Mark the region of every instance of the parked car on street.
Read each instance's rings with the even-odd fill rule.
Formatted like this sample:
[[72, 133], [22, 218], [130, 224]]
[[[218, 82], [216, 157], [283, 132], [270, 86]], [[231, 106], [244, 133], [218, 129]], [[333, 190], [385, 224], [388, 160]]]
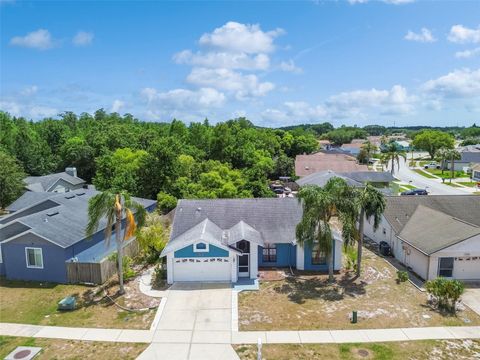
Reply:
[[439, 169], [442, 167], [436, 162], [431, 162], [429, 163], [424, 165], [424, 168], [427, 169]]
[[400, 194], [402, 195], [428, 195], [428, 194], [427, 190], [423, 189], [414, 189], [406, 191], [405, 191]]

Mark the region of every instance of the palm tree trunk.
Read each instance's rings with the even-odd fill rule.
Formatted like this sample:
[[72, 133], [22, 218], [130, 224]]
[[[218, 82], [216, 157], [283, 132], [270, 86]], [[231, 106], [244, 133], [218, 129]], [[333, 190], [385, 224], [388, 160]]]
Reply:
[[121, 228], [122, 214], [121, 209], [117, 209], [116, 217], [115, 230], [115, 236], [117, 251], [117, 266], [119, 285], [119, 293], [124, 294], [125, 292], [123, 280], [123, 250], [121, 232]]
[[393, 156], [391, 159], [391, 172], [392, 176], [394, 172], [394, 164], [395, 160]]
[[363, 245], [364, 233], [363, 235], [364, 229], [364, 222], [365, 214], [363, 206], [362, 208], [359, 217], [359, 237], [357, 247], [357, 266], [356, 275], [359, 277], [361, 274], [361, 267], [362, 255]]
[[450, 184], [452, 180], [452, 179], [454, 176], [454, 157], [452, 154], [451, 163], [451, 173]]
[[332, 250], [328, 256], [328, 271], [329, 277], [328, 281], [331, 283], [334, 282], [333, 265], [333, 253]]

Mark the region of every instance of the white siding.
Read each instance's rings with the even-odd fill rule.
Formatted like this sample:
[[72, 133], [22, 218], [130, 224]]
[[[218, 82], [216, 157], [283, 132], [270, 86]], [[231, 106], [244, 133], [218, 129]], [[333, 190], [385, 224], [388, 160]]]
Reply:
[[343, 242], [341, 241], [336, 240], [335, 243], [335, 249], [334, 270], [341, 270], [342, 268], [342, 250]]
[[254, 243], [251, 243], [250, 246], [250, 278], [252, 279], [256, 279], [258, 275], [258, 245]]
[[404, 244], [405, 250], [404, 249], [405, 258], [404, 265], [411, 267], [414, 272], [424, 279], [427, 279], [429, 257], [416, 249], [408, 245], [409, 244]]
[[296, 250], [296, 268], [299, 270], [304, 270], [304, 248], [297, 243]]

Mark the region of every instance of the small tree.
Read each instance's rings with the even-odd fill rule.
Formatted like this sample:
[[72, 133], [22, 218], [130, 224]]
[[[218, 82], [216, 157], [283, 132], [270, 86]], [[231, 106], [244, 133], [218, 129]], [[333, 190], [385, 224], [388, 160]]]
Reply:
[[160, 215], [156, 213], [149, 213], [146, 217], [144, 226], [136, 232], [137, 240], [143, 255], [148, 263], [154, 263], [158, 261], [161, 252], [165, 246], [168, 240], [169, 232], [168, 226], [163, 223]]
[[157, 194], [157, 198], [158, 206], [160, 210], [163, 214], [165, 214], [169, 212], [175, 208], [177, 204], [177, 198], [172, 195], [169, 194], [164, 192], [160, 192]]
[[436, 303], [439, 309], [446, 310], [455, 313], [456, 309], [456, 304], [460, 298], [464, 291], [464, 284], [458, 280], [452, 279], [446, 279], [442, 277], [435, 278], [437, 279], [427, 281], [425, 286], [428, 293], [432, 296]]
[[26, 176], [23, 170], [15, 158], [0, 150], [0, 209], [4, 208], [20, 196], [24, 188], [23, 178]]

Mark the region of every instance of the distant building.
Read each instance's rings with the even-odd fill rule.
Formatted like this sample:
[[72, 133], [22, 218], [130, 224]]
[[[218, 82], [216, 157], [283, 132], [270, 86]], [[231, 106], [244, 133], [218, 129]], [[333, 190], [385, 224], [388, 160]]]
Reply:
[[24, 179], [25, 187], [28, 191], [37, 192], [58, 192], [62, 193], [83, 188], [86, 184], [86, 181], [77, 176], [77, 171], [75, 167], [67, 167], [64, 172], [50, 174], [43, 176], [31, 176]]
[[[461, 159], [454, 161], [454, 170], [458, 171], [462, 171], [466, 168], [471, 168], [475, 164], [480, 163], [480, 144], [476, 144], [458, 148], [457, 150], [461, 153]], [[450, 170], [451, 162], [447, 159], [445, 162], [445, 168]]]
[[351, 143], [345, 144], [343, 144], [340, 148], [347, 153], [351, 154], [351, 155], [356, 157], [360, 152], [364, 142], [366, 141], [362, 139], [353, 139]]
[[358, 164], [356, 158], [341, 151], [322, 151], [307, 155], [297, 155], [295, 161], [295, 175], [301, 177], [321, 171], [325, 171], [330, 170], [336, 172], [368, 171], [368, 166]]

